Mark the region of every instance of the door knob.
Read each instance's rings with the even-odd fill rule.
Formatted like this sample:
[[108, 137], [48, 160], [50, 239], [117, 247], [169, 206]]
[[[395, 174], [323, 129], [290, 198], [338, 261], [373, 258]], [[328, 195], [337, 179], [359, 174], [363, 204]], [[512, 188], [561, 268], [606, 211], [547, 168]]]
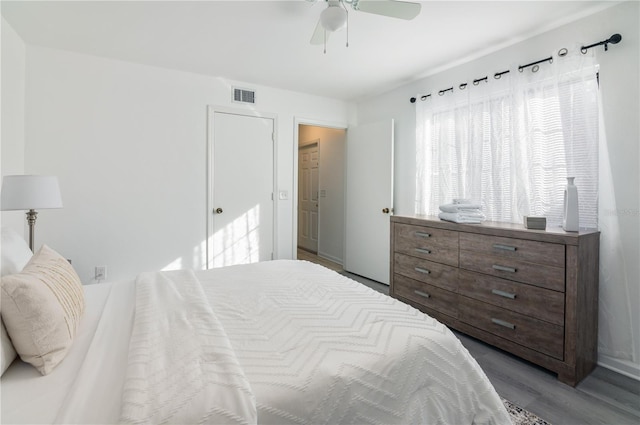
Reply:
[[388, 214], [390, 212], [389, 208], [383, 208], [382, 211], [384, 214]]
[[217, 208], [215, 211], [215, 213], [219, 214], [223, 213], [223, 209], [221, 208]]

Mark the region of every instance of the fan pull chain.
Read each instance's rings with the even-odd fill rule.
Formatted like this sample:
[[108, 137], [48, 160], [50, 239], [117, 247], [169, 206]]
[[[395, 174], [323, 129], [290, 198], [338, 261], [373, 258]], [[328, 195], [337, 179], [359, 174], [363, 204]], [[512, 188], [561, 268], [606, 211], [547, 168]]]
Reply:
[[349, 45], [349, 12], [347, 8], [344, 3], [344, 2], [341, 1], [341, 3], [346, 13], [346, 46], [348, 49]]
[[325, 29], [323, 33], [324, 35], [324, 52], [322, 53], [326, 54], [326, 43], [327, 39], [326, 35], [327, 31]]
[[347, 14], [346, 31], [346, 46], [348, 49], [349, 45], [349, 25], [348, 14]]

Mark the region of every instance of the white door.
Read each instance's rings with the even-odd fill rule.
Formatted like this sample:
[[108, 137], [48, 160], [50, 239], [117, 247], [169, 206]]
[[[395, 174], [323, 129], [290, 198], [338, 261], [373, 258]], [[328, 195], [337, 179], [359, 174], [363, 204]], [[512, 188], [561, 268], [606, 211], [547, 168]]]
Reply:
[[393, 210], [393, 148], [394, 144], [393, 131], [393, 120], [388, 120], [347, 129], [347, 161], [345, 259], [345, 270], [385, 284], [390, 284], [390, 215]]
[[274, 250], [274, 203], [273, 199], [274, 177], [274, 119], [216, 111], [209, 115], [210, 135], [210, 168], [209, 223], [207, 253], [207, 268], [250, 263], [272, 259]]
[[298, 246], [307, 250], [317, 253], [318, 249], [318, 214], [319, 172], [319, 154], [318, 143], [299, 148], [299, 174], [298, 179], [299, 183], [298, 192]]

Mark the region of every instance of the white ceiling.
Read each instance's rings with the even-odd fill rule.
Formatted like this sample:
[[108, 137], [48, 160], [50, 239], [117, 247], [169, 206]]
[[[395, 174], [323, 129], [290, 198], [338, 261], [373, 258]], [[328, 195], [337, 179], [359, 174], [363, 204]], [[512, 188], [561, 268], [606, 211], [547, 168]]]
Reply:
[[304, 0], [274, 1], [102, 1], [40, 2], [3, 0], [1, 4], [3, 16], [27, 43], [208, 75], [346, 100], [352, 100], [383, 92], [430, 74], [464, 58], [474, 58], [615, 4], [610, 1], [423, 1], [421, 14], [411, 22], [349, 10], [349, 47], [345, 47], [346, 35], [344, 30], [331, 35], [324, 55], [322, 45], [311, 45], [309, 41], [325, 2], [320, 0], [314, 3]]

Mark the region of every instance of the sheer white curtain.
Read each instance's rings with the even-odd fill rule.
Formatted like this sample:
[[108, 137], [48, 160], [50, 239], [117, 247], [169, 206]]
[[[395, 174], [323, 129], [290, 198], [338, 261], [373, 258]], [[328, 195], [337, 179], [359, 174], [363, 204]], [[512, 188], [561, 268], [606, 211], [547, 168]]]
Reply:
[[633, 330], [631, 312], [631, 303], [636, 304], [629, 290], [629, 279], [626, 274], [625, 255], [621, 241], [621, 230], [618, 215], [611, 212], [617, 203], [610, 162], [608, 145], [602, 112], [600, 107], [600, 147], [599, 218], [598, 222], [601, 233], [600, 242], [600, 266], [599, 331], [598, 347], [599, 353], [618, 359], [630, 361], [637, 363], [640, 353], [634, 352], [635, 340], [638, 336]]
[[546, 216], [550, 226], [558, 226], [562, 220], [563, 192], [568, 177], [574, 177], [579, 190], [582, 227], [596, 228], [597, 224], [598, 138], [597, 69], [592, 57], [583, 55], [561, 58], [540, 65], [536, 73], [527, 68], [520, 72], [516, 66], [498, 80], [491, 78], [476, 85], [470, 84], [463, 91], [458, 88], [441, 96], [435, 95], [425, 101], [417, 101], [417, 180], [416, 213], [437, 215], [439, 205], [450, 202], [454, 198], [468, 198], [480, 202], [488, 220], [521, 223], [523, 215]]
[[579, 47], [574, 47], [568, 55], [540, 64], [535, 73], [533, 66], [520, 72], [516, 65], [498, 80], [493, 78], [439, 95], [435, 93], [424, 101], [416, 101], [416, 187], [415, 210], [416, 214], [437, 215], [441, 204], [449, 203], [455, 198], [468, 198], [481, 204], [487, 220], [520, 223], [524, 215], [546, 216], [548, 227], [558, 227], [562, 222], [563, 193], [568, 177], [574, 177], [579, 193], [580, 226], [587, 229], [602, 226], [600, 260], [600, 317], [599, 352], [630, 361], [634, 356], [628, 295], [628, 282], [624, 272], [617, 218], [609, 213], [606, 217], [598, 212], [598, 190], [606, 192], [605, 196], [615, 198], [607, 161], [603, 177], [599, 176], [599, 152], [607, 153], [599, 102], [600, 98], [597, 77], [598, 67], [592, 52], [582, 55]]

